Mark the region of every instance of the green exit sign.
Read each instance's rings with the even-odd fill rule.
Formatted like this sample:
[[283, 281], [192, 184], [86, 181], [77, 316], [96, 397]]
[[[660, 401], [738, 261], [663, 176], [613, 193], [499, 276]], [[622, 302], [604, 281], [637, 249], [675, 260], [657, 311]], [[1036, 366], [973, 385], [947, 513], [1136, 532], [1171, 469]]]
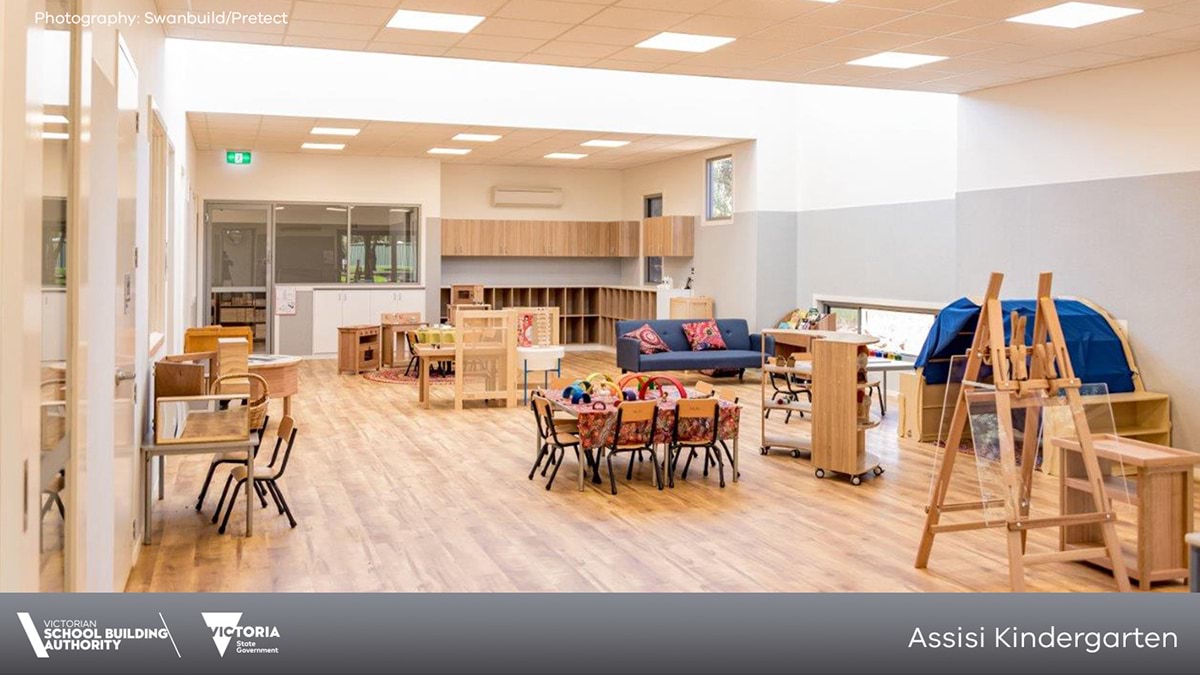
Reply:
[[227, 150], [226, 157], [227, 164], [242, 165], [251, 164], [251, 152], [247, 151], [237, 151]]

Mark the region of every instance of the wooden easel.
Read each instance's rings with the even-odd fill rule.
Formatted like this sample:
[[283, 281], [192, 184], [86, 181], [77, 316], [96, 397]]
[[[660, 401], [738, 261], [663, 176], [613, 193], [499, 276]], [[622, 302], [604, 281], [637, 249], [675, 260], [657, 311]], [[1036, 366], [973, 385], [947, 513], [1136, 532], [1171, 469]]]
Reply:
[[[926, 568], [936, 534], [999, 527], [1006, 528], [1011, 590], [1024, 591], [1024, 566], [1042, 563], [1108, 559], [1119, 591], [1131, 590], [1115, 527], [1116, 515], [1110, 506], [1079, 390], [1082, 383], [1075, 377], [1051, 291], [1052, 274], [1040, 274], [1032, 345], [1024, 345], [1026, 321], [1013, 311], [1010, 343], [1005, 345], [1002, 310], [999, 295], [1004, 275], [994, 272], [990, 278], [970, 350], [927, 514], [915, 564], [916, 568]], [[1026, 415], [1020, 466], [1016, 459], [1012, 413], [1014, 407], [1037, 407], [1039, 395], [1055, 395], [1063, 390], [1081, 445], [1081, 454], [1094, 501], [1095, 513], [1039, 518], [1029, 518], [1032, 477], [1035, 461], [1038, 415]], [[981, 367], [986, 363], [992, 365], [996, 409], [999, 422], [1000, 464], [1005, 498], [974, 502], [946, 503], [956, 457], [968, 420], [967, 395], [975, 391]], [[1101, 526], [1105, 546], [1041, 553], [1026, 553], [1026, 534], [1032, 529], [1096, 523]], [[979, 510], [1004, 505], [1005, 520], [982, 520], [940, 524], [942, 513]]]

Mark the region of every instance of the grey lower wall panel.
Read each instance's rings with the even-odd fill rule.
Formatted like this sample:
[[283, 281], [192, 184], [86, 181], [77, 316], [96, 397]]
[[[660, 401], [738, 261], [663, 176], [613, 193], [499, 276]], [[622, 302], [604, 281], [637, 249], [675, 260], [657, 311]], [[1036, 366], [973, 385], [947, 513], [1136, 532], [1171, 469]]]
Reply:
[[313, 292], [309, 290], [298, 290], [296, 294], [296, 315], [280, 315], [277, 322], [279, 353], [290, 355], [312, 355], [313, 313]]
[[425, 319], [433, 324], [440, 320], [442, 310], [440, 306], [440, 289], [442, 285], [443, 271], [443, 259], [441, 253], [441, 225], [440, 218], [426, 218], [425, 237], [425, 260], [424, 283], [427, 290], [425, 308]]
[[796, 291], [798, 280], [798, 267], [795, 255], [798, 244], [798, 229], [799, 215], [795, 212], [759, 212], [757, 222], [756, 310], [757, 328], [771, 327], [783, 315], [796, 307]]
[[1200, 172], [1194, 172], [958, 193], [955, 290], [960, 294], [981, 294], [991, 271], [1005, 272], [1005, 297], [1030, 297], [1035, 291], [1038, 272], [1054, 271], [1055, 294], [1087, 297], [1128, 323], [1131, 342], [1146, 387], [1172, 396], [1173, 445], [1200, 452], [1200, 362], [1194, 357], [1196, 340], [1200, 333], [1200, 263]]
[[799, 212], [798, 216], [796, 297], [799, 305], [807, 307], [815, 294], [935, 302], [944, 302], [955, 298], [955, 199]]
[[[719, 224], [698, 223], [696, 232], [694, 265], [696, 276], [693, 288], [696, 295], [713, 297], [716, 315], [723, 318], [745, 318], [752, 328], [760, 327], [757, 320], [757, 227], [759, 214], [755, 212], [738, 212], [730, 222]], [[675, 280], [680, 287], [687, 279]]]

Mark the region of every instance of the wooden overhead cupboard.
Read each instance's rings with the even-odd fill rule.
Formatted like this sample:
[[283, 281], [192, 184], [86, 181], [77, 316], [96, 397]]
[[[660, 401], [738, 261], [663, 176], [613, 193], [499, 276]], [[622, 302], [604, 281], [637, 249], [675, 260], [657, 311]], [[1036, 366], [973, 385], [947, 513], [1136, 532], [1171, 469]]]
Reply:
[[695, 218], [691, 216], [663, 216], [661, 217], [650, 217], [643, 220], [644, 255], [649, 256], [678, 257], [694, 257]]
[[638, 257], [639, 240], [638, 221], [558, 221], [524, 220], [444, 219], [441, 224], [443, 256], [514, 257]]

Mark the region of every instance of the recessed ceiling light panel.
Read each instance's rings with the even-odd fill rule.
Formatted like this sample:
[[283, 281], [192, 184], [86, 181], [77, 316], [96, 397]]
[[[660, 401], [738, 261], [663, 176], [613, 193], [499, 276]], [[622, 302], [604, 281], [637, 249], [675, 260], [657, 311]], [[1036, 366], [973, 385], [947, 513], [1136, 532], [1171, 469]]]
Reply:
[[340, 143], [328, 143], [304, 142], [301, 147], [302, 149], [319, 150], [343, 150], [346, 144]]
[[1142, 13], [1142, 9], [1106, 5], [1082, 2], [1067, 2], [1062, 4], [1006, 19], [1007, 21], [1021, 23], [1067, 28], [1077, 28], [1104, 22]]
[[323, 127], [319, 126], [312, 128], [310, 133], [314, 135], [354, 136], [358, 135], [362, 129], [357, 128], [343, 127]]
[[69, 139], [69, 133], [65, 132], [43, 132], [41, 137], [45, 140], [65, 140]]
[[558, 152], [555, 152], [544, 155], [544, 159], [569, 160], [576, 160], [584, 158], [588, 156], [587, 154], [579, 153]]
[[484, 20], [484, 16], [408, 10], [401, 9], [397, 11], [386, 26], [392, 28], [457, 33], [468, 33]]
[[628, 145], [631, 141], [600, 139], [592, 139], [581, 144], [582, 146], [589, 147], [614, 148], [621, 147]]
[[436, 147], [428, 149], [427, 154], [443, 155], [452, 155], [459, 156], [469, 154], [472, 149], [462, 148], [449, 148]]
[[452, 140], [467, 142], [494, 142], [503, 137], [497, 134], [465, 133], [459, 133], [454, 136]]
[[886, 68], [905, 69], [942, 61], [948, 57], [901, 52], [882, 52], [874, 55], [847, 62], [850, 65], [854, 65]]
[[635, 47], [642, 48], [690, 52], [698, 53], [706, 52], [736, 40], [732, 37], [703, 35], [667, 32], [662, 32], [635, 45]]
[[69, 120], [64, 115], [58, 114], [42, 114], [42, 124], [69, 124]]

